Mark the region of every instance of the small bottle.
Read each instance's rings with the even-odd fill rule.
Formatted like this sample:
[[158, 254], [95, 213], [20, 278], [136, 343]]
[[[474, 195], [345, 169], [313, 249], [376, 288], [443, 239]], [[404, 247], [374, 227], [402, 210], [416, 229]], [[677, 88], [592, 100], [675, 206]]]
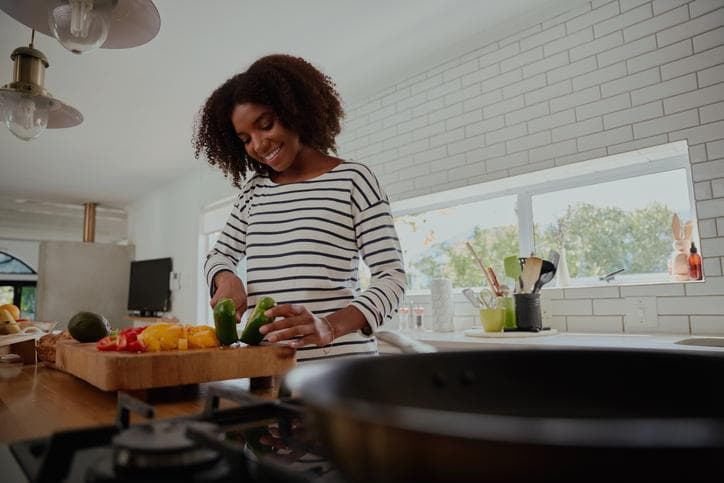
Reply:
[[400, 323], [399, 327], [400, 331], [407, 331], [409, 327], [410, 315], [410, 308], [406, 305], [402, 305], [399, 309], [399, 319]]
[[702, 261], [701, 256], [697, 253], [697, 249], [693, 241], [690, 249], [690, 254], [688, 258], [689, 272], [689, 279], [694, 280], [703, 280], [702, 265]]
[[416, 333], [421, 333], [423, 326], [424, 306], [415, 306], [414, 309], [414, 325], [413, 327]]

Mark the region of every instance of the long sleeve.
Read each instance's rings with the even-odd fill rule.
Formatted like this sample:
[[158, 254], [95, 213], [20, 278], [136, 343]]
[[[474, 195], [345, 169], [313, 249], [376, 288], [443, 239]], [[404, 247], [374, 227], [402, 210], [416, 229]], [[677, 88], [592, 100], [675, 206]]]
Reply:
[[235, 272], [237, 265], [246, 255], [246, 240], [248, 223], [247, 219], [248, 207], [248, 194], [251, 188], [247, 187], [238, 197], [234, 205], [221, 235], [207, 255], [204, 267], [206, 281], [212, 295], [215, 290], [213, 286], [213, 278], [218, 272], [226, 270]]
[[357, 183], [353, 195], [353, 209], [357, 246], [362, 258], [371, 271], [371, 284], [351, 303], [362, 312], [373, 330], [378, 327], [396, 311], [403, 297], [407, 284], [401, 248], [394, 225], [387, 196], [382, 190], [373, 174], [369, 171], [369, 176]]

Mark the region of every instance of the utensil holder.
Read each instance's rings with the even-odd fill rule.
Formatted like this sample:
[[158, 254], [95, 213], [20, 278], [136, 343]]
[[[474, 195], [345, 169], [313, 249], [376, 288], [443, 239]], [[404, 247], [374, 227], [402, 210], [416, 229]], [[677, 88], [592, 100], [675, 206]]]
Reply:
[[540, 301], [540, 293], [520, 293], [514, 294], [515, 300], [515, 311], [516, 321], [518, 329], [536, 331], [542, 329], [542, 319]]

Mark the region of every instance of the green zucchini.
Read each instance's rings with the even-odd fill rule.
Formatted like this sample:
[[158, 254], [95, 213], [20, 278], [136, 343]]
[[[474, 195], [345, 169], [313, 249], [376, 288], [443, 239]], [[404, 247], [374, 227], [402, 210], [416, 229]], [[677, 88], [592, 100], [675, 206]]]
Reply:
[[276, 302], [270, 297], [262, 297], [257, 304], [244, 329], [240, 338], [241, 341], [249, 345], [259, 345], [263, 338], [263, 335], [258, 331], [261, 326], [272, 322], [275, 318], [265, 316], [263, 312], [275, 306]]
[[221, 298], [214, 307], [213, 315], [217, 337], [222, 345], [230, 345], [238, 341], [236, 326], [236, 307], [234, 302], [229, 298]]

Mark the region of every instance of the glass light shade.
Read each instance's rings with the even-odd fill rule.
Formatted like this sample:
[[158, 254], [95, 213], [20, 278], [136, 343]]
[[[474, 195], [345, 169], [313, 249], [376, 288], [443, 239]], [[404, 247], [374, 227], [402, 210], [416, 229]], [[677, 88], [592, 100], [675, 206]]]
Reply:
[[22, 95], [14, 98], [8, 96], [3, 99], [1, 111], [3, 120], [10, 131], [17, 137], [23, 140], [28, 141], [36, 138], [46, 130], [50, 111], [50, 106], [47, 101], [40, 99], [35, 100], [32, 96]]
[[66, 49], [76, 54], [82, 54], [99, 48], [107, 39], [111, 20], [112, 2], [107, 0], [68, 0], [68, 3], [56, 7], [48, 12], [48, 20], [50, 28], [53, 34]]

